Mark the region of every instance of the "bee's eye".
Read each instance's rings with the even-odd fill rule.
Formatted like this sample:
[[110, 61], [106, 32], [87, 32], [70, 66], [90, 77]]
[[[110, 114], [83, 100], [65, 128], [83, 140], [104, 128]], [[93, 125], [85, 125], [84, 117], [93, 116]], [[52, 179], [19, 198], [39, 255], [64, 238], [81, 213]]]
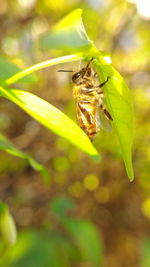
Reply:
[[75, 82], [81, 77], [81, 72], [79, 72], [75, 73], [72, 77], [72, 81]]
[[79, 72], [77, 73], [76, 74], [76, 78], [79, 78], [81, 75], [81, 73]]

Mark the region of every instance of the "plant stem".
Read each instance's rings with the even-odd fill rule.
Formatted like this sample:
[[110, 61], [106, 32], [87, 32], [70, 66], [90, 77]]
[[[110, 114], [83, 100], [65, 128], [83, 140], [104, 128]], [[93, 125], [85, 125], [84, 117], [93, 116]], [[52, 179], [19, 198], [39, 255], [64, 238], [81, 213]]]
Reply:
[[17, 73], [9, 78], [5, 81], [5, 85], [8, 86], [16, 82], [26, 76], [34, 72], [47, 67], [55, 65], [62, 63], [69, 62], [73, 61], [80, 60], [83, 58], [80, 54], [72, 54], [74, 55], [69, 55], [57, 58], [52, 59], [45, 61], [42, 62], [25, 69]]

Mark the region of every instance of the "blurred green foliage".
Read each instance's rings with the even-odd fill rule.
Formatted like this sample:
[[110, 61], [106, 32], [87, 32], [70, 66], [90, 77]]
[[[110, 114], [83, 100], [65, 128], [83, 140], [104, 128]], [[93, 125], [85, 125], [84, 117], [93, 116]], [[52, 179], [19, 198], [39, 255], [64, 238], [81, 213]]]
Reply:
[[[63, 257], [65, 266], [90, 266], [81, 250], [81, 242], [87, 238], [87, 234], [74, 244], [74, 237], [67, 236], [68, 230], [61, 229], [56, 215], [49, 213], [49, 204], [54, 197], [64, 196], [64, 192], [76, 202], [76, 209], [68, 212], [66, 220], [83, 220], [87, 224], [92, 221], [100, 233], [104, 249], [99, 252], [99, 260], [103, 252], [103, 262], [100, 266], [120, 267], [124, 266], [141, 267], [149, 267], [149, 260], [150, 214], [149, 209], [150, 187], [150, 144], [149, 134], [150, 130], [149, 115], [150, 110], [149, 101], [149, 81], [150, 69], [149, 65], [150, 51], [150, 37], [149, 33], [150, 21], [141, 16], [134, 4], [123, 0], [89, 1], [66, 1], [62, 0], [57, 2], [44, 0], [37, 1], [1, 0], [0, 12], [1, 30], [0, 34], [1, 42], [1, 56], [23, 68], [52, 57], [59, 56], [61, 52], [43, 50], [39, 49], [39, 42], [58, 20], [68, 13], [76, 8], [83, 8], [83, 18], [88, 34], [99, 49], [111, 54], [113, 64], [123, 76], [131, 89], [136, 117], [135, 122], [135, 135], [133, 161], [136, 174], [134, 183], [130, 184], [127, 180], [121, 160], [121, 154], [117, 139], [113, 132], [109, 133], [100, 132], [95, 141], [95, 145], [102, 155], [102, 163], [97, 165], [65, 141], [45, 130], [13, 104], [2, 98], [0, 104], [0, 127], [3, 133], [9, 137], [16, 146], [33, 155], [36, 159], [49, 168], [52, 179], [49, 186], [43, 185], [38, 174], [33, 171], [19, 159], [8, 156], [1, 151], [0, 156], [0, 181], [0, 191], [1, 199], [8, 204], [15, 220], [19, 231], [18, 243], [12, 248], [5, 248], [3, 244], [0, 244], [2, 266], [11, 266], [11, 264], [19, 264], [13, 266], [33, 266], [34, 262], [44, 263], [49, 260], [49, 254], [56, 266], [60, 259], [59, 254]], [[38, 83], [29, 83], [29, 89], [34, 93], [55, 105], [73, 118], [74, 112], [70, 79], [70, 74], [57, 74], [58, 66], [50, 69], [46, 69], [37, 73]], [[59, 167], [59, 158], [67, 160], [68, 167], [64, 170]], [[75, 70], [79, 68], [78, 64], [70, 63], [63, 67]], [[22, 83], [19, 88], [26, 89], [27, 84]], [[90, 243], [91, 251], [94, 245]], [[96, 267], [93, 261], [91, 266]], [[76, 227], [76, 237], [78, 232]], [[77, 248], [76, 243], [80, 244]]]
[[[7, 248], [1, 259], [0, 266], [41, 266], [52, 266], [56, 267], [60, 266], [64, 267], [71, 266], [80, 262], [84, 262], [93, 266], [99, 266], [102, 261], [102, 246], [98, 236], [98, 233], [92, 223], [80, 219], [71, 218], [66, 214], [68, 209], [72, 208], [73, 204], [71, 200], [66, 198], [55, 198], [51, 203], [51, 209], [54, 216], [57, 216], [56, 226], [51, 224], [51, 230], [39, 231], [32, 229], [20, 232], [18, 240], [16, 245], [12, 249]], [[90, 248], [92, 243], [92, 249]]]
[[45, 180], [45, 182], [48, 182], [49, 180], [49, 176], [48, 172], [45, 167], [37, 162], [32, 157], [16, 148], [10, 141], [1, 134], [0, 135], [0, 149], [5, 151], [8, 152], [8, 153], [21, 158], [27, 160], [29, 164], [33, 167], [33, 169], [37, 171], [41, 171], [41, 175], [42, 173]]

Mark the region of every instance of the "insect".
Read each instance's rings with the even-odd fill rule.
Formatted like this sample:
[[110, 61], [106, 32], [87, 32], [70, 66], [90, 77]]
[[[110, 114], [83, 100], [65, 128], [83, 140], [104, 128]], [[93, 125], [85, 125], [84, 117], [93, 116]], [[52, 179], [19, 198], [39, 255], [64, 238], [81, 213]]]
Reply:
[[[74, 84], [73, 89], [73, 94], [76, 104], [76, 112], [77, 120], [79, 125], [87, 135], [90, 139], [92, 142], [97, 134], [97, 133], [99, 129], [99, 124], [100, 126], [101, 124], [102, 128], [106, 128], [108, 124], [109, 125], [108, 121], [112, 120], [112, 118], [110, 114], [105, 107], [103, 103], [103, 91], [100, 89], [109, 81], [109, 77], [107, 77], [106, 81], [100, 84], [98, 84], [98, 78], [97, 74], [94, 70], [90, 65], [94, 58], [92, 58], [87, 64], [86, 66], [79, 71], [74, 73], [72, 76], [72, 80]], [[100, 117], [99, 115], [99, 111], [101, 111], [101, 115]], [[100, 119], [101, 116], [101, 120]]]

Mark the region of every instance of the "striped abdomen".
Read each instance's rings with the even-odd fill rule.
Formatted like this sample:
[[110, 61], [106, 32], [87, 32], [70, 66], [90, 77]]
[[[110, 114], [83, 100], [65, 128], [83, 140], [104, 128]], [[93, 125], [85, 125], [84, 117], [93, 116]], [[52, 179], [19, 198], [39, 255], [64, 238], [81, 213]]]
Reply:
[[95, 103], [95, 104], [85, 100], [86, 101], [82, 100], [84, 101], [77, 102], [76, 105], [76, 110], [78, 123], [79, 125], [88, 136], [89, 137], [91, 141], [93, 141], [96, 135], [98, 130], [97, 113], [97, 103]]

